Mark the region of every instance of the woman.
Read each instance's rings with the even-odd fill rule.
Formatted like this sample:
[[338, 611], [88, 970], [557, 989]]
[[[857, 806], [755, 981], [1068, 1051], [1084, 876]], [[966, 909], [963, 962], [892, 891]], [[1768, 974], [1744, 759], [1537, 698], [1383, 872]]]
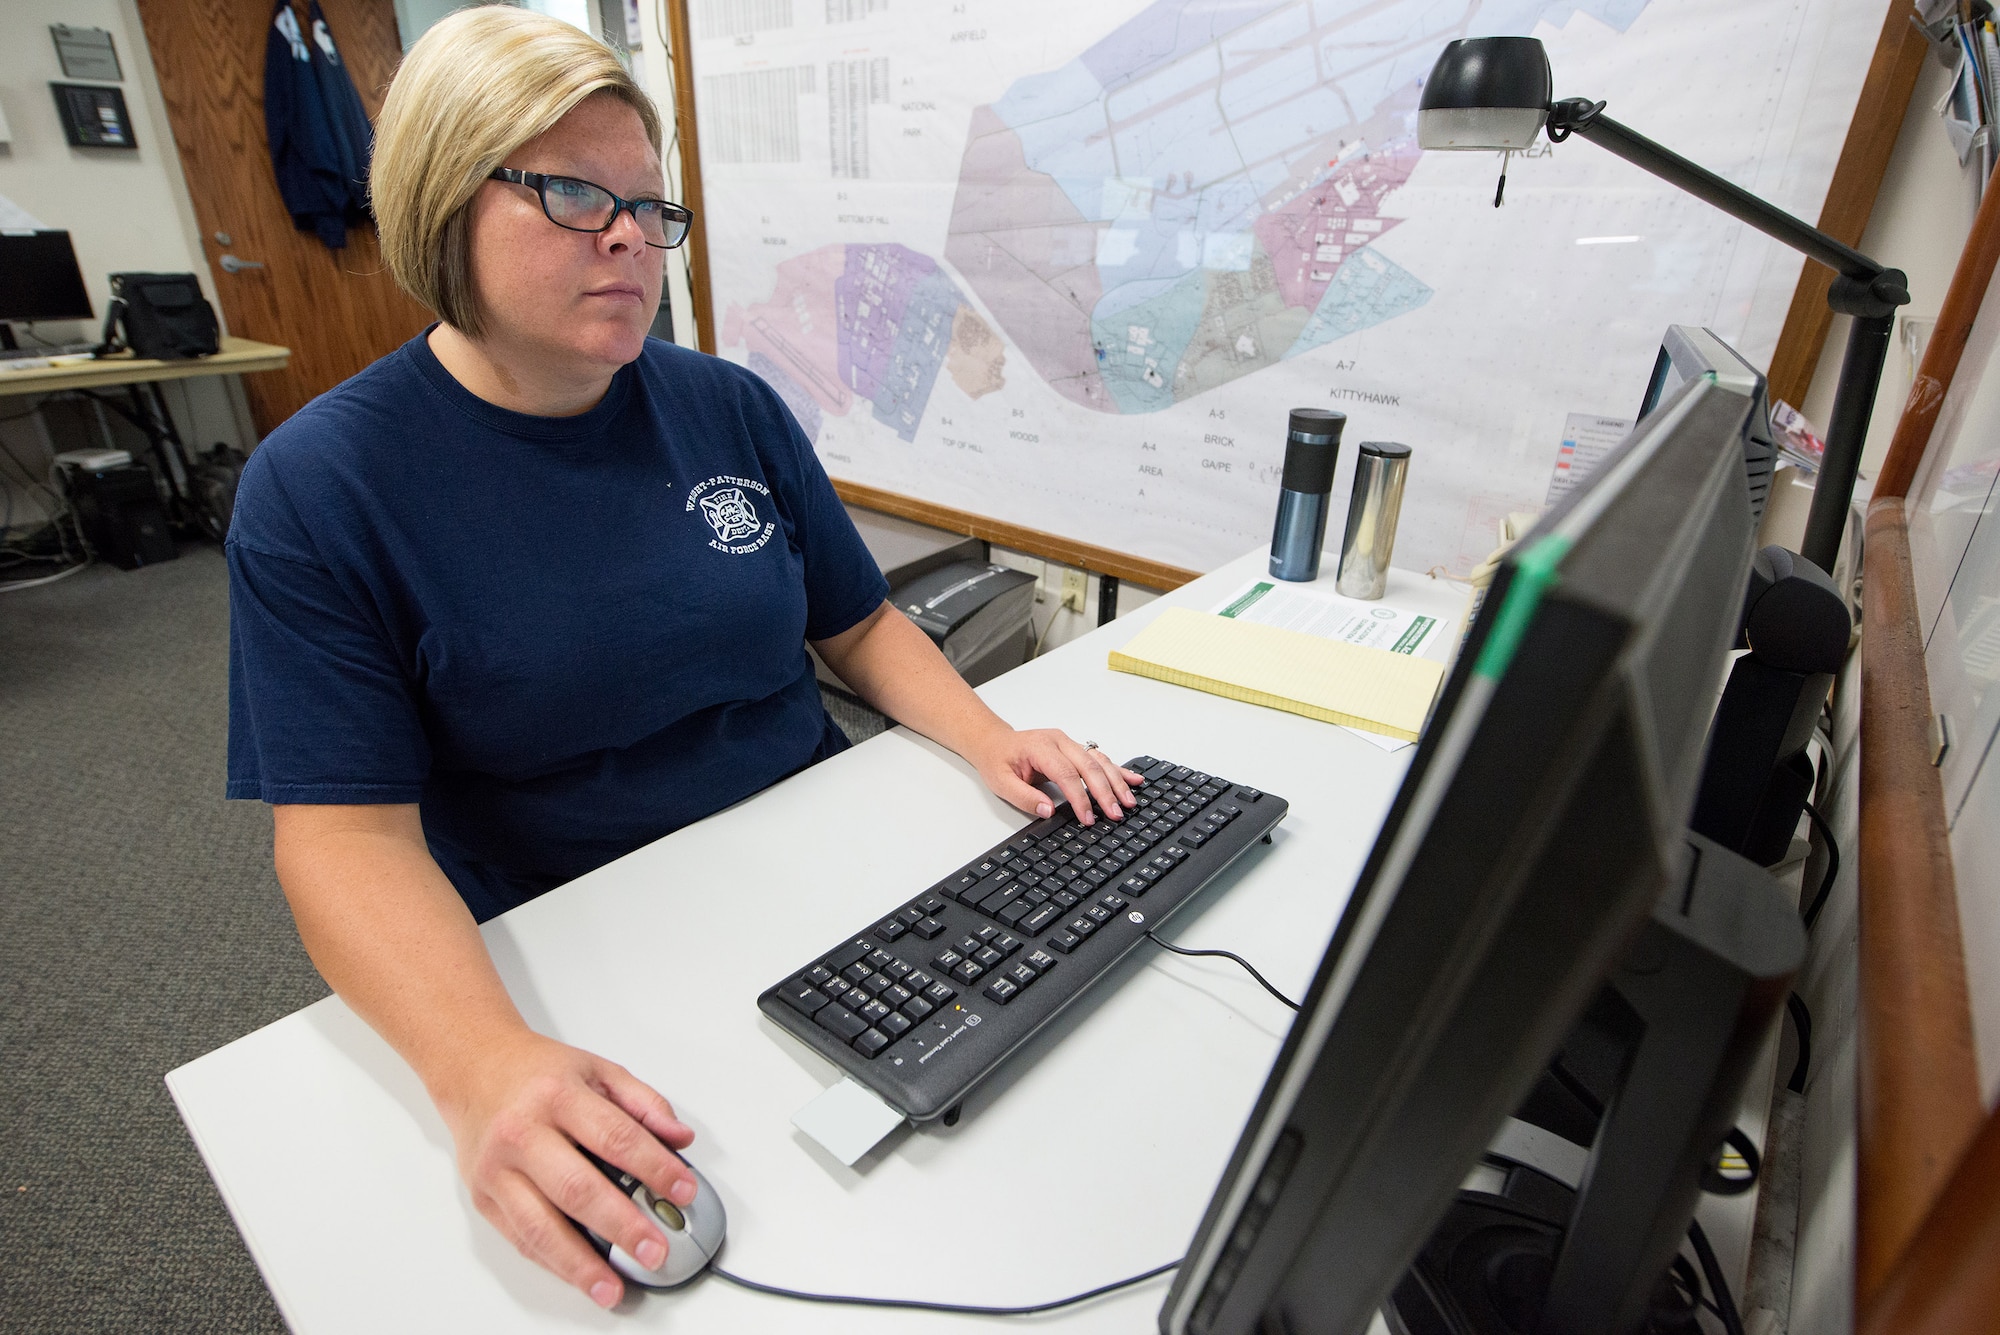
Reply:
[[1122, 816], [1137, 778], [1055, 730], [1015, 731], [986, 709], [915, 626], [884, 603], [886, 588], [796, 424], [770, 389], [743, 369], [645, 337], [686, 213], [662, 202], [661, 131], [653, 107], [605, 47], [569, 26], [507, 7], [466, 9], [440, 22], [409, 52], [383, 107], [372, 174], [384, 256], [400, 284], [439, 314], [440, 324], [308, 406], [269, 437], [245, 471], [232, 532], [231, 795], [273, 804], [276, 868], [309, 954], [332, 987], [413, 1065], [451, 1130], [471, 1199], [519, 1249], [608, 1307], [622, 1283], [567, 1222], [580, 1220], [651, 1266], [664, 1255], [664, 1235], [577, 1152], [584, 1146], [685, 1205], [695, 1184], [669, 1150], [692, 1140], [667, 1100], [615, 1064], [530, 1031], [499, 981], [475, 924], [743, 797], [847, 745], [820, 705], [805, 642], [874, 706], [959, 753], [1002, 799], [1042, 816], [1051, 806], [1032, 779], [1052, 779], [1080, 812]]

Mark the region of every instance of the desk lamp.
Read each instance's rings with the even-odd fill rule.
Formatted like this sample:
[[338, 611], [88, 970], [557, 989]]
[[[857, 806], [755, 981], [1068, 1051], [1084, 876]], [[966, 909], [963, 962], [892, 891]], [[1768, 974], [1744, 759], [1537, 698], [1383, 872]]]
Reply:
[[1544, 126], [1552, 143], [1575, 135], [1595, 143], [1836, 271], [1826, 300], [1833, 311], [1853, 317], [1801, 554], [1829, 573], [1838, 553], [1867, 429], [1892, 334], [1895, 309], [1910, 301], [1905, 273], [1891, 269], [1602, 114], [1605, 102], [1579, 98], [1551, 101], [1552, 74], [1541, 41], [1532, 37], [1495, 36], [1456, 40], [1445, 46], [1424, 86], [1419, 106], [1418, 137], [1422, 149], [1513, 152], [1527, 149]]

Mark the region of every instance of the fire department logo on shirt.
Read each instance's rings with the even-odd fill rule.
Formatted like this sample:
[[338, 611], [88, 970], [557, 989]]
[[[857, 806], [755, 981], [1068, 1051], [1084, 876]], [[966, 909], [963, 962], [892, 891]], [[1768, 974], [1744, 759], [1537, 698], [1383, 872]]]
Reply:
[[724, 475], [710, 478], [691, 489], [686, 505], [688, 512], [699, 510], [715, 535], [708, 544], [712, 549], [734, 555], [753, 553], [768, 542], [776, 526], [761, 516], [754, 496], [770, 497], [768, 487], [753, 479]]

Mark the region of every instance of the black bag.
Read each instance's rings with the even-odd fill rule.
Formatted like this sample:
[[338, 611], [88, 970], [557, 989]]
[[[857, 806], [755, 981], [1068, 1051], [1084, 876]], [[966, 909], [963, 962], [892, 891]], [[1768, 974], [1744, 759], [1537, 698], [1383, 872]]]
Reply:
[[178, 360], [213, 354], [219, 350], [219, 325], [213, 308], [203, 296], [194, 274], [116, 273], [109, 275], [112, 299], [105, 321], [103, 352], [129, 346], [138, 358]]

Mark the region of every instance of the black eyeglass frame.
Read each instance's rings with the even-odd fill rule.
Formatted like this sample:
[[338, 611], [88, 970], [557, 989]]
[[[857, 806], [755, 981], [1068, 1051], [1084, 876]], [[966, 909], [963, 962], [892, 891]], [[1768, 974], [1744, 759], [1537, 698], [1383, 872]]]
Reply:
[[[674, 249], [684, 243], [690, 231], [694, 214], [683, 205], [660, 199], [626, 200], [600, 184], [576, 177], [528, 172], [501, 167], [494, 170], [488, 178], [521, 185], [535, 190], [545, 216], [553, 224], [566, 230], [588, 234], [602, 234], [615, 225], [621, 213], [630, 213], [638, 226], [637, 208], [642, 204], [659, 207], [666, 222], [679, 222], [681, 230], [677, 238], [664, 244], [644, 241], [652, 249]], [[550, 209], [546, 191], [552, 181], [571, 181], [602, 192], [614, 202], [611, 215], [601, 227], [593, 228], [575, 226], [557, 219]]]

